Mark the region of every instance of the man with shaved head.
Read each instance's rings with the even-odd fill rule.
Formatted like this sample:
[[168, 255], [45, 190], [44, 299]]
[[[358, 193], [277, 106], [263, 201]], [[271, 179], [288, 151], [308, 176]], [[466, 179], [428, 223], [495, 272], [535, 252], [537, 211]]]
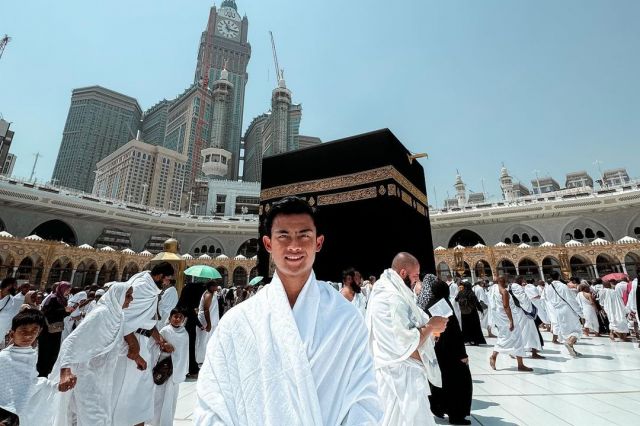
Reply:
[[366, 316], [366, 320], [369, 331], [369, 345], [373, 355], [380, 396], [385, 406], [383, 425], [435, 425], [429, 404], [429, 381], [437, 385], [442, 383], [434, 349], [433, 336], [442, 332], [446, 328], [447, 318], [434, 316], [430, 319], [416, 304], [411, 289], [412, 285], [420, 279], [420, 264], [414, 256], [402, 251], [395, 256], [390, 269], [385, 270], [371, 292]]

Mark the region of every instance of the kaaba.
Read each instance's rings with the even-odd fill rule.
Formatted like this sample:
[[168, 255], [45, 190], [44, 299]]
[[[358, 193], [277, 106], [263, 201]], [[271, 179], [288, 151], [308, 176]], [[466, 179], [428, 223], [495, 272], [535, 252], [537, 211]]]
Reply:
[[[324, 246], [316, 258], [314, 270], [318, 279], [339, 282], [343, 270], [353, 267], [362, 273], [363, 277], [378, 276], [391, 265], [393, 257], [400, 251], [406, 251], [417, 257], [421, 265], [421, 272], [435, 273], [435, 267], [424, 172], [423, 168], [390, 130], [384, 129], [263, 158], [260, 204], [259, 210], [261, 222], [273, 203], [287, 196], [296, 196], [306, 199], [308, 203], [318, 209], [320, 230], [325, 236]], [[260, 238], [258, 261], [259, 274], [266, 277], [271, 276], [269, 254], [264, 247]]]

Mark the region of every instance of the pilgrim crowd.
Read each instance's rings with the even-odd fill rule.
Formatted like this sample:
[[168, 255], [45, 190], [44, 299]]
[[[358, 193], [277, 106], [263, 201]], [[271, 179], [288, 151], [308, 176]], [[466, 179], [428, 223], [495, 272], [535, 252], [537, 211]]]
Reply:
[[268, 285], [222, 289], [217, 280], [188, 283], [179, 296], [172, 282], [175, 271], [169, 263], [161, 263], [124, 281], [79, 289], [61, 281], [43, 293], [8, 277], [1, 282], [0, 303], [0, 425], [173, 425], [180, 384], [188, 378], [197, 378], [197, 398], [194, 420], [197, 425], [363, 425], [432, 425], [435, 417], [447, 418], [450, 424], [469, 424], [473, 389], [467, 345], [487, 345], [485, 335], [495, 339], [489, 365], [496, 370], [499, 355], [510, 355], [521, 372], [532, 371], [524, 359], [544, 358], [542, 332], [552, 333], [552, 342], [565, 346], [568, 357], [580, 357], [576, 345], [582, 336], [596, 335], [626, 341], [638, 333], [638, 280], [624, 277], [611, 281], [562, 280], [556, 271], [547, 282], [505, 277], [475, 282], [421, 274], [419, 261], [409, 253], [399, 252], [380, 276], [366, 279], [355, 269], [344, 270], [341, 283], [317, 281], [312, 267], [325, 239], [316, 222], [315, 210], [300, 198], [290, 197], [274, 204], [263, 225], [263, 243], [275, 263], [276, 272]]

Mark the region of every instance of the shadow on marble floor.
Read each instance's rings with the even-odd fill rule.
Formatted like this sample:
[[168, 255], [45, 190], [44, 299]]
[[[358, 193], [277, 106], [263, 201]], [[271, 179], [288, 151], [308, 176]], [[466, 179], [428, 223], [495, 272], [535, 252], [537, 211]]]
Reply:
[[475, 419], [480, 425], [485, 426], [521, 426], [516, 423], [510, 422], [511, 421], [506, 421], [499, 417], [485, 416], [478, 415], [476, 414], [472, 414], [473, 419]]
[[499, 406], [499, 404], [494, 402], [481, 400], [477, 399], [473, 399], [472, 402], [472, 411], [475, 410], [480, 410], [485, 409], [490, 407]]

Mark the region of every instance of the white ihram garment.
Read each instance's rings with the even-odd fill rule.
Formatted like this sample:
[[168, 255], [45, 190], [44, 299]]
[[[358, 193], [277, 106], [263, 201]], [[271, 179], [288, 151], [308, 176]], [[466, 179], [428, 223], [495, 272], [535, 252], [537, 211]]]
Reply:
[[451, 304], [453, 308], [454, 313], [458, 321], [460, 328], [462, 329], [461, 313], [459, 305], [457, 301], [456, 302], [456, 297], [459, 292], [457, 284], [454, 282], [450, 282], [452, 283], [447, 283], [449, 287], [449, 299]]
[[205, 361], [200, 372], [197, 384], [197, 402], [194, 419], [196, 425], [214, 425], [279, 426], [362, 425], [377, 424], [382, 417], [375, 379], [372, 360], [367, 348], [367, 332], [364, 322], [353, 306], [327, 283], [317, 281], [311, 272], [292, 310], [281, 282], [276, 272], [272, 281], [253, 297], [233, 308], [223, 316], [208, 345]]
[[[478, 285], [474, 285], [472, 289], [478, 300], [484, 302], [486, 306], [489, 306], [487, 293], [482, 286]], [[487, 327], [488, 323], [489, 315], [489, 309], [487, 308], [480, 315], [481, 326], [483, 329]]]
[[0, 408], [19, 416], [20, 426], [43, 426], [54, 416], [58, 396], [57, 383], [44, 378], [39, 378], [36, 368], [38, 353], [36, 349], [29, 347], [18, 347], [11, 345], [0, 351], [0, 383], [2, 383], [0, 393]]
[[586, 298], [585, 294], [581, 291], [577, 295], [576, 299], [581, 308], [582, 313], [585, 320], [583, 327], [588, 329], [597, 333], [599, 332], [599, 325], [596, 307]]
[[638, 315], [637, 317], [638, 312], [637, 301], [637, 296], [638, 278], [637, 278], [633, 280], [631, 292], [629, 293], [628, 300], [626, 305], [627, 311], [636, 313], [636, 320], [638, 320]]
[[124, 321], [124, 313], [122, 307], [127, 292], [130, 287], [129, 283], [118, 283], [111, 286], [108, 292], [103, 296], [92, 310], [62, 344], [57, 361], [48, 379], [60, 382], [60, 368], [69, 368], [77, 378], [76, 386], [70, 391], [62, 393], [56, 414], [55, 425], [60, 426], [74, 424], [78, 426], [107, 426], [112, 425], [115, 401], [113, 401], [113, 372], [120, 353], [124, 345], [123, 335]]
[[353, 298], [351, 302], [356, 308], [363, 318], [365, 317], [366, 311], [367, 300], [365, 296], [361, 293], [355, 293]]
[[528, 312], [533, 312], [533, 305], [531, 301], [527, 296], [523, 287], [516, 283], [511, 283], [511, 290], [521, 306], [511, 311], [514, 317], [514, 321], [518, 323], [518, 327], [522, 332], [523, 345], [525, 349], [532, 349], [541, 350], [542, 348], [536, 325], [534, 319], [524, 314], [523, 309]]
[[171, 286], [163, 291], [158, 304], [158, 310], [160, 317], [157, 322], [156, 327], [159, 330], [168, 324], [170, 313], [177, 305], [179, 299], [176, 288]]
[[488, 307], [487, 322], [488, 327], [496, 327], [494, 319], [495, 306], [493, 297], [492, 296], [493, 289], [498, 285], [494, 283], [490, 283], [487, 292], [487, 298], [488, 302], [487, 303]]
[[[196, 329], [195, 356], [197, 364], [201, 364], [204, 362], [207, 345], [219, 322], [219, 308], [218, 299], [215, 293], [212, 296], [209, 313], [212, 324], [210, 333], [198, 327]], [[207, 290], [201, 297], [201, 298], [198, 310], [198, 319], [203, 327], [207, 328], [207, 323], [204, 311], [204, 303], [205, 295], [210, 294]]]
[[571, 337], [580, 338], [582, 331], [582, 326], [580, 323], [580, 316], [582, 311], [576, 299], [575, 293], [570, 290], [567, 285], [559, 281], [554, 281], [545, 285], [545, 296], [555, 315], [557, 323], [557, 332], [560, 342], [564, 342]]
[[[82, 320], [82, 315], [83, 311], [79, 308], [77, 308], [67, 316], [63, 319], [64, 327], [63, 331], [61, 335], [61, 341], [64, 341], [79, 324]], [[70, 296], [67, 303], [67, 307], [75, 307], [87, 299], [87, 293], [84, 291], [80, 291], [74, 295]]]
[[[158, 358], [159, 350], [153, 338], [136, 333], [134, 335], [140, 346], [140, 356], [148, 363], [145, 371], [138, 370], [135, 362], [127, 357], [127, 348], [126, 344], [118, 359], [114, 372], [114, 398], [116, 402], [113, 421], [113, 425], [132, 425], [152, 420], [154, 409], [154, 394], [155, 386], [152, 376], [152, 370]], [[125, 312], [124, 336], [134, 332], [139, 329], [152, 330], [157, 322], [157, 310], [159, 289], [147, 270], [134, 275], [127, 283], [133, 288], [133, 300]]]
[[492, 302], [493, 310], [493, 319], [497, 329], [497, 339], [493, 350], [500, 353], [506, 353], [515, 356], [525, 356], [523, 336], [518, 319], [518, 314], [525, 315], [520, 312], [516, 312], [519, 308], [516, 307], [510, 294], [509, 297], [509, 306], [511, 310], [514, 324], [514, 328], [511, 332], [509, 329], [509, 320], [504, 307], [499, 285], [497, 284], [491, 288], [489, 297]]
[[154, 401], [154, 418], [151, 424], [155, 426], [172, 426], [175, 415], [179, 390], [179, 384], [184, 382], [188, 371], [189, 351], [189, 338], [188, 334], [183, 326], [176, 328], [171, 325], [167, 325], [161, 329], [160, 334], [174, 347], [174, 351], [170, 354], [161, 353], [159, 360], [171, 356], [173, 368], [172, 376], [163, 384], [156, 387]]
[[14, 296], [8, 295], [1, 299], [0, 300], [0, 349], [4, 348], [5, 335], [11, 330], [12, 320], [17, 313], [21, 305], [21, 304], [16, 302]]
[[547, 311], [546, 304], [541, 297], [540, 291], [537, 286], [528, 283], [525, 287], [525, 292], [527, 296], [533, 304], [537, 309], [537, 314], [541, 321], [545, 324], [550, 324], [550, 320]]
[[[386, 269], [376, 283], [370, 296], [366, 319], [369, 330], [369, 346], [373, 356], [380, 398], [384, 405], [384, 418], [381, 425], [400, 426], [435, 425], [428, 398], [430, 391], [428, 382], [441, 387], [441, 377], [434, 349], [434, 340], [430, 337], [420, 346], [420, 328], [428, 322], [428, 316], [413, 302], [413, 294], [398, 274], [391, 269]], [[418, 349], [422, 362], [410, 357]]]
[[608, 288], [603, 288], [599, 293], [599, 300], [608, 317], [609, 323], [610, 330], [620, 333], [628, 333], [629, 329], [626, 314], [626, 310], [621, 295], [616, 290]]

